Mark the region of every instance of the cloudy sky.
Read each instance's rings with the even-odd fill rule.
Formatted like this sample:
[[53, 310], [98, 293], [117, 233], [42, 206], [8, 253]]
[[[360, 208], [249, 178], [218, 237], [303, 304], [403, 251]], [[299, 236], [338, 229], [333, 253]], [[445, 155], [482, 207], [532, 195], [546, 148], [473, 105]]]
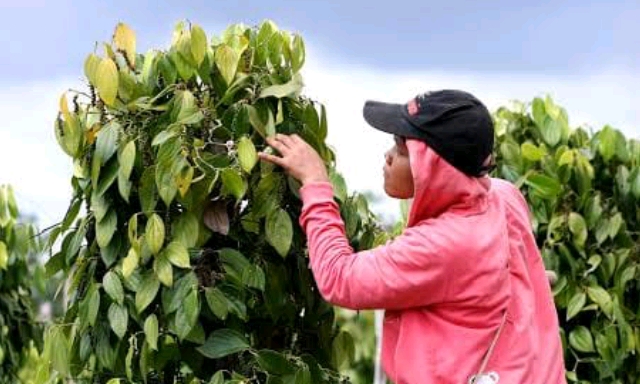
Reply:
[[[209, 34], [217, 34], [231, 23], [255, 24], [268, 18], [283, 28], [301, 33], [308, 47], [307, 64], [304, 71], [307, 95], [327, 105], [329, 114], [329, 141], [338, 153], [339, 165], [351, 188], [380, 193], [382, 154], [391, 143], [387, 136], [368, 129], [362, 118], [362, 104], [368, 99], [403, 102], [419, 92], [441, 88], [461, 88], [475, 93], [492, 109], [514, 99], [525, 101], [548, 93], [568, 109], [572, 125], [587, 124], [597, 129], [607, 122], [630, 136], [640, 137], [640, 22], [639, 1], [520, 1], [490, 0], [479, 2], [469, 0], [376, 2], [355, 0], [290, 0], [142, 1], [0, 0], [0, 69], [0, 183], [13, 183], [23, 210], [38, 216], [41, 228], [59, 221], [70, 199], [70, 161], [58, 147], [52, 132], [60, 94], [69, 87], [78, 87], [84, 59], [97, 42], [109, 40], [116, 22], [123, 21], [136, 30], [139, 50], [166, 47], [176, 21], [187, 19], [204, 27]], [[375, 209], [384, 214], [394, 214], [397, 203], [386, 200]]]

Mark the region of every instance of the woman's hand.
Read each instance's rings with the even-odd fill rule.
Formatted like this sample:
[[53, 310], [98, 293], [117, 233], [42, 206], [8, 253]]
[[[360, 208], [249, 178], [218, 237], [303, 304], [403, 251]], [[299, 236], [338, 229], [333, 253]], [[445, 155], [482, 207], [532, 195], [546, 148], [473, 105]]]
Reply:
[[264, 160], [282, 167], [288, 174], [302, 183], [302, 185], [313, 182], [327, 182], [329, 179], [324, 163], [318, 153], [307, 143], [295, 134], [291, 135], [277, 134], [274, 136], [266, 139], [267, 143], [279, 152], [281, 156], [271, 155], [263, 152], [259, 153], [259, 157]]

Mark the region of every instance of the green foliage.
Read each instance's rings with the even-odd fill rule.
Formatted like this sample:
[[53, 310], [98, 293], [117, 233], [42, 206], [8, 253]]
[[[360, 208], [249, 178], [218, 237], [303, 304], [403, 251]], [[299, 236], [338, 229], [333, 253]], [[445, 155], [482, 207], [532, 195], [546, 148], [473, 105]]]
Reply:
[[19, 213], [12, 187], [8, 185], [0, 185], [0, 382], [16, 382], [18, 372], [25, 362], [31, 347], [41, 345], [41, 327], [37, 324], [31, 290], [34, 286], [34, 277], [36, 285], [44, 290], [43, 285], [43, 268], [32, 267], [35, 256], [39, 254], [42, 247], [36, 235], [37, 231], [34, 225], [24, 222]]
[[299, 185], [278, 168], [257, 161], [257, 151], [265, 150], [265, 138], [278, 132], [299, 134], [319, 152], [330, 170], [338, 192], [337, 201], [346, 220], [349, 239], [355, 249], [369, 248], [381, 239], [364, 197], [348, 194], [342, 177], [335, 172], [333, 151], [325, 144], [327, 131], [325, 107], [301, 95], [302, 79], [299, 72], [305, 60], [304, 40], [267, 21], [254, 28], [233, 24], [220, 36], [208, 37], [199, 26], [179, 23], [174, 31], [171, 47], [167, 51], [152, 50], [143, 55], [135, 52], [135, 35], [129, 27], [119, 23], [110, 44], [103, 44], [104, 54], [92, 53], [87, 57], [84, 69], [89, 85], [88, 98], [75, 93], [72, 108], [63, 94], [55, 131], [59, 146], [74, 160], [73, 199], [63, 222], [52, 231], [52, 241], [61, 238], [61, 249], [46, 263], [49, 275], [62, 271], [66, 277], [67, 311], [63, 319], [47, 330], [43, 360], [50, 361], [52, 370], [42, 374], [42, 383], [70, 377], [103, 383], [121, 379], [137, 383], [251, 382], [256, 383], [338, 383], [342, 378], [338, 372], [353, 355], [353, 338], [336, 327], [333, 307], [320, 298], [308, 266], [304, 234], [297, 224], [300, 213]]
[[534, 99], [531, 105], [516, 104], [513, 108], [500, 108], [495, 114], [497, 133], [497, 175], [513, 182], [521, 188], [533, 213], [533, 228], [547, 268], [555, 271], [560, 277], [553, 290], [561, 324], [569, 380], [584, 383], [634, 383], [640, 380], [638, 357], [640, 350], [640, 279], [640, 141], [632, 139], [627, 140], [621, 132], [609, 126], [593, 134], [582, 128], [570, 129], [566, 111], [548, 97]]

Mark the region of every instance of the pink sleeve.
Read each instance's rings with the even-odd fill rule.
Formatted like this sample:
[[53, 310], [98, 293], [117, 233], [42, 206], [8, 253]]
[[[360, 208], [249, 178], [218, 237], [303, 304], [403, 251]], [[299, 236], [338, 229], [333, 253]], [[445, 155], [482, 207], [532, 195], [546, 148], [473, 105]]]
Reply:
[[451, 258], [445, 256], [444, 252], [438, 252], [432, 242], [423, 235], [425, 231], [412, 228], [407, 230], [399, 237], [385, 245], [355, 254], [346, 237], [344, 224], [333, 196], [333, 189], [331, 183], [315, 183], [306, 185], [300, 191], [303, 202], [303, 207], [300, 222], [307, 235], [311, 269], [321, 294], [328, 302], [347, 308], [356, 309], [399, 309], [427, 305], [443, 301], [447, 295], [449, 276], [456, 270]]

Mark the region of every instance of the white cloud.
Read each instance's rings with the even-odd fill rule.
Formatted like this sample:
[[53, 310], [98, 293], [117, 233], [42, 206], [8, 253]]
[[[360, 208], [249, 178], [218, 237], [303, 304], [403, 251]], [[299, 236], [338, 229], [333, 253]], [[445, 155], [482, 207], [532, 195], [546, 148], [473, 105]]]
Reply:
[[[351, 189], [368, 190], [383, 196], [381, 171], [384, 153], [391, 144], [389, 137], [368, 127], [362, 117], [362, 107], [366, 99], [374, 99], [404, 102], [415, 94], [429, 89], [448, 88], [462, 88], [475, 94], [493, 109], [513, 99], [526, 101], [549, 92], [558, 103], [567, 108], [573, 126], [586, 122], [597, 128], [606, 123], [621, 129], [629, 136], [640, 137], [640, 95], [636, 91], [640, 86], [640, 82], [634, 74], [622, 71], [602, 71], [590, 76], [572, 76], [564, 77], [548, 75], [457, 73], [429, 71], [386, 71], [330, 59], [309, 47], [305, 71], [306, 94], [327, 105], [330, 130], [328, 140], [338, 154], [338, 167], [344, 174]], [[4, 121], [0, 126], [0, 183], [10, 183], [14, 186], [21, 206], [25, 212], [36, 214], [42, 227], [56, 223], [63, 217], [71, 196], [70, 177], [72, 170], [70, 159], [59, 148], [54, 136], [53, 123], [57, 112], [59, 95], [71, 85], [76, 86], [77, 80], [68, 78], [0, 89], [0, 114]], [[383, 203], [374, 205], [376, 212], [393, 217], [399, 209], [396, 202], [385, 199]]]

